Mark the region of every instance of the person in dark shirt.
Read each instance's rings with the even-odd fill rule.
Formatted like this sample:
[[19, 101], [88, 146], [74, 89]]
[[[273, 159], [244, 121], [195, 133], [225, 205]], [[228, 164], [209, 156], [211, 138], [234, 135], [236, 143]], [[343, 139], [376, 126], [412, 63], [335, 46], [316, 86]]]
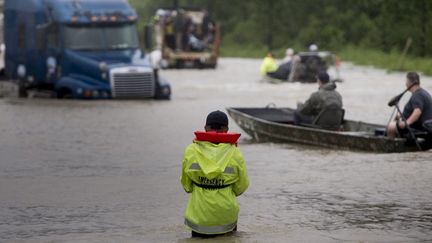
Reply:
[[397, 135], [402, 136], [406, 135], [409, 131], [407, 126], [416, 131], [428, 131], [425, 127], [425, 123], [432, 122], [432, 100], [431, 96], [427, 91], [420, 87], [420, 80], [419, 75], [415, 72], [408, 72], [406, 76], [406, 84], [407, 90], [413, 94], [405, 106], [403, 110], [402, 114], [397, 114], [395, 121], [390, 123], [387, 129], [387, 135], [393, 138], [397, 136]]

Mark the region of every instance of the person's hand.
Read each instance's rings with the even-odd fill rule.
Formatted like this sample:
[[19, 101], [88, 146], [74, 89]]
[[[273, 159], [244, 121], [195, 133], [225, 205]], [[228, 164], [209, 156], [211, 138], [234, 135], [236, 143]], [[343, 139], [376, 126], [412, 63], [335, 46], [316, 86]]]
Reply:
[[401, 120], [400, 120], [398, 121], [397, 122], [398, 126], [401, 130], [402, 129], [406, 128], [406, 122]]
[[397, 113], [395, 117], [395, 120], [398, 121], [399, 121], [401, 116], [400, 113]]

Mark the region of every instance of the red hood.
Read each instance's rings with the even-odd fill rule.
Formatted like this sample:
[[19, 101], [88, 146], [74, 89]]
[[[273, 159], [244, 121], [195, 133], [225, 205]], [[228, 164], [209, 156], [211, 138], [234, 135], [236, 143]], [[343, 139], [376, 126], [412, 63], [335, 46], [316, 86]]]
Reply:
[[226, 133], [210, 132], [196, 131], [195, 134], [196, 138], [194, 139], [197, 141], [205, 141], [215, 143], [226, 143], [237, 144], [238, 139], [242, 135], [239, 133]]

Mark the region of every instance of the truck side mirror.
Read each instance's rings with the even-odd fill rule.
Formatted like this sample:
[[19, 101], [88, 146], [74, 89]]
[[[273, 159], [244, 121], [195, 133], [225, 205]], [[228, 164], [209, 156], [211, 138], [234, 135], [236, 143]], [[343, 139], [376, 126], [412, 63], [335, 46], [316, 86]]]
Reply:
[[148, 24], [144, 26], [144, 45], [146, 50], [149, 51], [152, 49], [153, 43], [153, 26]]

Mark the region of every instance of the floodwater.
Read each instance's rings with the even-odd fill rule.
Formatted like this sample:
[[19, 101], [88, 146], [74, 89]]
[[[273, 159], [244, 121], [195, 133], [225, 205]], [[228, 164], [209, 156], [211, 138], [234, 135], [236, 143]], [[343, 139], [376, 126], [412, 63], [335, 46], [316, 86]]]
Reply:
[[[272, 84], [260, 82], [258, 72], [260, 60], [223, 58], [217, 70], [164, 70], [160, 72], [172, 83], [173, 96], [171, 101], [90, 101], [2, 98], [0, 105], [0, 242], [197, 242], [183, 225], [183, 212], [188, 196], [178, 184], [183, 150], [193, 140], [193, 131], [203, 128], [206, 115], [211, 111], [231, 106], [253, 107], [274, 103], [278, 106], [295, 106], [298, 101], [304, 101], [318, 85], [294, 83]], [[290, 144], [255, 143], [244, 133], [239, 144], [247, 163], [251, 184], [247, 192], [239, 197], [240, 209], [238, 232], [232, 235], [206, 240], [206, 242], [409, 242], [432, 241], [432, 152], [424, 152], [397, 154], [379, 154], [333, 150]], [[404, 90], [404, 73], [387, 73], [381, 70], [344, 63], [340, 72], [345, 81], [337, 86], [343, 97], [347, 118], [382, 124], [386, 124], [393, 110], [386, 106], [388, 99]], [[432, 79], [424, 77], [421, 82], [425, 88], [432, 92]], [[230, 125], [231, 131], [242, 132], [233, 121]]]

